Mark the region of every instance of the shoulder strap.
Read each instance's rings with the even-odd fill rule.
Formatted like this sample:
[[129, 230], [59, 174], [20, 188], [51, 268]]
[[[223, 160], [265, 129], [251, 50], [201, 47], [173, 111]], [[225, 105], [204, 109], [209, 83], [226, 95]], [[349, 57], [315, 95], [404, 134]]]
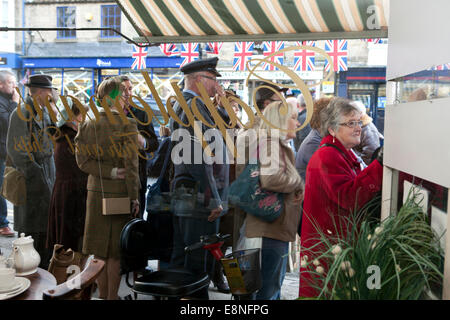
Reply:
[[[285, 152], [281, 143], [278, 143], [281, 157], [281, 161], [283, 162], [283, 171], [286, 171], [286, 159]], [[258, 142], [257, 149], [257, 160], [259, 164], [259, 144]], [[266, 140], [266, 142], [267, 144], [269, 140], [271, 140], [270, 138]], [[248, 162], [247, 163], [248, 165]]]
[[319, 148], [319, 149], [323, 147], [329, 146], [334, 148], [344, 155], [343, 151], [336, 146], [332, 144], [324, 143], [326, 144], [321, 145]]

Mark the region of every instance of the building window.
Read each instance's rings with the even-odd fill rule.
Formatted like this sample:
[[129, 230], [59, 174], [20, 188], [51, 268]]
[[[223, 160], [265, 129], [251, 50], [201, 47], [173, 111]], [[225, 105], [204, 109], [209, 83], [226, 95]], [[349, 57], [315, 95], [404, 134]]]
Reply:
[[[75, 17], [76, 19], [76, 7], [57, 7], [57, 27], [60, 28], [75, 28], [76, 26]], [[76, 31], [74, 30], [59, 30], [57, 33], [57, 38], [61, 39], [68, 38], [75, 38], [76, 36]]]
[[[118, 5], [101, 5], [101, 28], [112, 28], [120, 32], [121, 26], [121, 11]], [[117, 37], [121, 36], [111, 30], [101, 30], [101, 38]]]

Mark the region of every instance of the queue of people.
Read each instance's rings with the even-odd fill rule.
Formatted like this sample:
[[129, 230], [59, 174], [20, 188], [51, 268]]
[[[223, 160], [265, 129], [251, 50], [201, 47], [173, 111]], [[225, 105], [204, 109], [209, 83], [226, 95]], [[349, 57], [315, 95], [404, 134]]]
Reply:
[[[195, 60], [181, 68], [184, 78], [183, 99], [198, 120], [187, 127], [179, 124], [189, 123], [191, 114], [178, 101], [172, 106], [180, 122], [171, 118], [167, 127], [161, 125], [158, 139], [146, 112], [129, 106], [133, 86], [129, 78], [121, 76], [105, 79], [98, 87], [96, 96], [98, 114], [95, 118], [87, 117], [88, 108], [67, 99], [73, 118], [69, 116], [52, 85], [52, 77], [44, 75], [32, 75], [27, 84], [30, 93], [24, 100], [29, 106], [39, 102], [41, 108], [17, 108], [19, 97], [14, 89], [16, 80], [12, 74], [0, 72], [0, 180], [8, 157], [14, 166], [24, 173], [27, 182], [26, 205], [14, 207], [14, 229], [33, 237], [35, 246], [41, 257], [41, 268], [47, 268], [54, 244], [61, 244], [85, 257], [92, 255], [106, 262], [105, 268], [98, 279], [99, 298], [104, 299], [119, 299], [118, 292], [121, 278], [119, 240], [121, 230], [127, 222], [136, 217], [143, 218], [146, 204], [147, 178], [159, 176], [166, 153], [171, 150], [171, 163], [164, 175], [163, 192], [182, 193], [186, 201], [173, 206], [173, 249], [169, 267], [183, 267], [195, 273], [208, 273], [220, 292], [230, 292], [222, 271], [211, 256], [200, 250], [185, 253], [184, 248], [199, 241], [200, 237], [220, 232], [232, 234], [232, 241], [226, 244], [232, 251], [258, 247], [261, 253], [261, 289], [251, 298], [263, 300], [279, 300], [288, 262], [289, 246], [299, 235], [302, 246], [311, 247], [317, 237], [316, 225], [325, 230], [331, 230], [330, 213], [339, 223], [336, 232], [343, 232], [345, 219], [354, 207], [365, 205], [381, 188], [383, 151], [378, 149], [376, 159], [369, 163], [375, 150], [360, 144], [364, 114], [355, 102], [341, 98], [323, 97], [315, 101], [311, 122], [302, 130], [297, 130], [306, 119], [306, 106], [302, 95], [290, 99], [289, 103], [283, 104], [285, 88], [266, 83], [255, 94], [257, 111], [246, 125], [232, 119], [241, 119], [243, 109], [237, 102], [240, 98], [237, 94], [218, 85], [217, 58]], [[260, 159], [260, 187], [283, 196], [281, 214], [270, 223], [228, 202], [229, 185], [242, 174], [254, 150]], [[127, 198], [130, 202], [130, 214], [107, 214], [104, 203], [112, 198]], [[226, 144], [231, 140], [236, 145], [244, 145], [244, 162], [230, 165], [232, 155]], [[6, 236], [14, 235], [6, 219], [6, 202], [0, 197], [0, 234]], [[300, 277], [300, 296], [313, 297], [316, 293], [308, 284], [310, 278], [302, 273]], [[20, 148], [17, 137], [29, 137], [29, 145], [39, 144], [40, 148]], [[220, 118], [232, 132], [232, 140], [215, 126]], [[207, 287], [193, 295], [201, 299], [209, 299]], [[205, 138], [213, 135], [215, 148], [211, 151]], [[63, 110], [54, 124], [50, 112]], [[222, 98], [229, 99], [231, 110], [223, 105]], [[360, 158], [352, 149], [364, 150]], [[127, 116], [128, 122], [123, 123], [121, 115]], [[32, 120], [23, 122], [22, 115]], [[190, 143], [185, 147], [185, 135]], [[210, 109], [211, 103], [218, 112]], [[199, 149], [205, 153], [199, 157]]]

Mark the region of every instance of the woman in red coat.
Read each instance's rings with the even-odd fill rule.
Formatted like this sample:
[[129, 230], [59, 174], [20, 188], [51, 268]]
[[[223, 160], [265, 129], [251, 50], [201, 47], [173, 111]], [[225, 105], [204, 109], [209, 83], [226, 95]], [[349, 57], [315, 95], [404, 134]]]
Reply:
[[[306, 175], [303, 220], [301, 235], [302, 248], [310, 248], [317, 243], [319, 235], [317, 228], [324, 234], [345, 236], [343, 232], [346, 218], [369, 201], [381, 190], [383, 169], [381, 157], [371, 163], [366, 169], [362, 170], [360, 164], [351, 149], [360, 143], [361, 127], [361, 112], [353, 105], [351, 100], [340, 98], [335, 98], [321, 112], [321, 133], [323, 137], [319, 149], [313, 154], [307, 167]], [[299, 292], [301, 297], [316, 297], [318, 294], [317, 290], [310, 286], [311, 274], [301, 267], [300, 280], [300, 288]], [[314, 250], [301, 250], [301, 258], [314, 256]]]

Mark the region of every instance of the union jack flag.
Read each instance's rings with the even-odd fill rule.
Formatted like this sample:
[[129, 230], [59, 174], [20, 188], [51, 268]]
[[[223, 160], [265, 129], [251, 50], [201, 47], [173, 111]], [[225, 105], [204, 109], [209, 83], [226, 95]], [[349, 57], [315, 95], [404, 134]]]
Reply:
[[374, 38], [372, 39], [364, 39], [364, 41], [369, 43], [370, 42], [376, 44], [382, 44], [387, 42], [387, 40], [385, 39], [378, 38]]
[[223, 42], [208, 42], [205, 48], [205, 52], [208, 53], [214, 54], [218, 55], [223, 45]]
[[133, 45], [133, 51], [132, 56], [134, 60], [131, 66], [131, 69], [145, 69], [146, 67], [146, 58], [148, 53], [147, 48], [148, 47], [139, 47], [135, 45]]
[[[315, 69], [315, 53], [316, 52], [305, 49], [303, 49], [299, 51], [294, 51], [294, 70], [297, 71], [314, 71]], [[298, 41], [295, 43], [299, 46], [308, 46], [315, 47], [315, 41]]]
[[31, 73], [30, 69], [27, 69], [27, 70], [24, 77], [20, 82], [23, 86], [24, 85], [29, 81], [29, 77]]
[[236, 42], [235, 45], [234, 55], [233, 66], [233, 71], [245, 71], [246, 67], [247, 61], [250, 61], [253, 53], [254, 43], [252, 42]]
[[[344, 71], [348, 70], [347, 63], [347, 55], [348, 53], [347, 48], [348, 44], [347, 40], [327, 40], [325, 43], [325, 50], [331, 58], [333, 62], [333, 68], [335, 72]], [[328, 60], [325, 60], [325, 71], [329, 71], [330, 67]]]
[[184, 66], [186, 64], [198, 59], [199, 57], [199, 44], [197, 43], [189, 43], [185, 44], [181, 44], [181, 57], [185, 59], [183, 61], [180, 66], [180, 67]]
[[[284, 58], [284, 53], [276, 53], [278, 52], [283, 49], [284, 49], [284, 42], [282, 41], [264, 41], [263, 44], [264, 48], [263, 53], [264, 56], [269, 56], [273, 54], [275, 54], [273, 56], [269, 58], [269, 61], [274, 62], [279, 64], [283, 64]], [[268, 70], [272, 71], [277, 70], [279, 69], [271, 64], [265, 63], [263, 65], [263, 70]]]
[[164, 55], [168, 56], [179, 55], [180, 55], [180, 51], [175, 44], [172, 44], [167, 43], [163, 44], [160, 44], [160, 48]]
[[439, 65], [438, 65], [432, 68], [432, 70], [450, 70], [450, 63], [445, 64]]

